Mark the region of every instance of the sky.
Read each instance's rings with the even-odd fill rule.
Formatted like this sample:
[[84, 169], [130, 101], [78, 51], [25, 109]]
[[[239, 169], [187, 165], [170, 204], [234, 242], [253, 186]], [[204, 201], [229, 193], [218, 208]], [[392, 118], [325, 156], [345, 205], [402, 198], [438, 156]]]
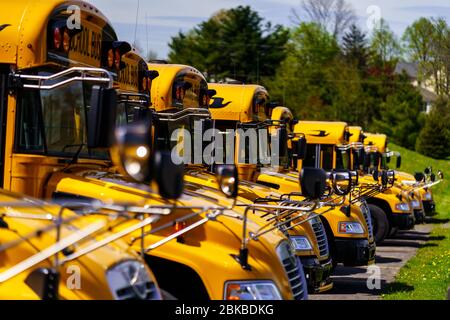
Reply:
[[[232, 8], [241, 5], [249, 5], [263, 17], [274, 24], [280, 24], [290, 27], [294, 26], [290, 18], [292, 8], [299, 8], [300, 0], [87, 0], [96, 6], [109, 18], [117, 32], [120, 39], [132, 43], [136, 42], [144, 54], [149, 50], [155, 51], [160, 59], [166, 58], [169, 51], [168, 43], [173, 36], [177, 35], [179, 31], [185, 32], [208, 18], [220, 9]], [[346, 0], [354, 7], [358, 20], [359, 26], [364, 30], [368, 31], [375, 20], [381, 17], [387, 20], [392, 30], [400, 37], [408, 25], [420, 17], [445, 17], [450, 23], [450, 0]]]

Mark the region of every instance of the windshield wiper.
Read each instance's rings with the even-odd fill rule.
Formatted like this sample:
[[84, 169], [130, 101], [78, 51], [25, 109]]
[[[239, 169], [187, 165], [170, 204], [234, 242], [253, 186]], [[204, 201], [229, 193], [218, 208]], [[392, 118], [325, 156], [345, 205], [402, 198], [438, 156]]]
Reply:
[[78, 147], [77, 151], [75, 153], [70, 161], [64, 169], [65, 170], [70, 166], [75, 164], [77, 163], [82, 150], [86, 145], [86, 144], [82, 143], [84, 144], [76, 144], [68, 145], [64, 146], [62, 150], [63, 152], [68, 148], [74, 147]]

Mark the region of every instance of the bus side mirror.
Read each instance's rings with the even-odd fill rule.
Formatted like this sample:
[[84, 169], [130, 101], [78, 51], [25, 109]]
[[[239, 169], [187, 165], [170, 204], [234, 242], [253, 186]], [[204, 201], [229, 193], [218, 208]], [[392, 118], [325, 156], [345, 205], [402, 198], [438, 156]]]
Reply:
[[416, 172], [414, 176], [416, 181], [418, 182], [422, 182], [425, 181], [425, 177], [424, 173], [420, 172]]
[[325, 194], [327, 185], [327, 176], [326, 172], [322, 169], [316, 168], [310, 168], [306, 167], [301, 170], [300, 179], [300, 183], [302, 195], [308, 198], [313, 199], [319, 199]]
[[378, 182], [379, 180], [380, 175], [378, 170], [376, 169], [375, 169], [372, 174], [373, 179]]
[[153, 154], [151, 168], [153, 180], [155, 181], [158, 188], [159, 193], [163, 198], [168, 199], [175, 200], [181, 197], [184, 189], [184, 165], [178, 165], [173, 162], [171, 153], [167, 151], [157, 151]]
[[374, 156], [374, 165], [377, 169], [379, 167], [380, 163], [380, 159], [381, 159], [379, 154], [377, 153], [375, 153]]
[[347, 142], [349, 142], [351, 137], [351, 133], [349, 131], [345, 131], [344, 134], [344, 140]]
[[182, 194], [184, 186], [184, 166], [181, 164], [174, 164], [170, 151], [157, 151], [151, 152], [152, 127], [151, 122], [145, 121], [117, 128], [115, 133], [116, 137], [116, 142], [111, 150], [111, 157], [121, 173], [140, 183], [155, 183], [161, 197], [168, 199], [178, 199]]
[[293, 152], [293, 158], [297, 160], [303, 160], [306, 158], [307, 146], [307, 142], [305, 137], [301, 137], [297, 140], [293, 140], [292, 142]]
[[87, 139], [88, 148], [101, 148], [106, 149], [112, 146], [114, 139], [114, 131], [116, 120], [117, 96], [116, 90], [111, 88], [111, 89], [104, 88], [100, 86], [94, 86], [92, 89], [87, 127], [88, 136]]
[[216, 165], [215, 168], [216, 178], [219, 185], [220, 190], [229, 198], [236, 198], [238, 195], [238, 188], [239, 184], [238, 171], [237, 167], [234, 165]]
[[402, 163], [402, 159], [400, 155], [397, 157], [396, 166], [397, 170], [398, 169], [400, 168]]
[[366, 153], [364, 150], [363, 159], [363, 165], [365, 170], [368, 170], [370, 167], [371, 161], [370, 157], [370, 153]]
[[436, 180], [436, 175], [433, 173], [431, 173], [430, 177], [430, 181], [433, 182], [437, 181]]
[[440, 179], [443, 180], [444, 179], [444, 175], [442, 171], [440, 169], [437, 174]]
[[59, 273], [55, 269], [49, 268], [39, 268], [34, 270], [29, 274], [25, 280], [25, 283], [43, 300], [57, 300], [59, 296]]
[[286, 127], [281, 127], [278, 132], [279, 132], [279, 145], [280, 151], [279, 156], [282, 157], [286, 157], [287, 155], [288, 134]]
[[381, 182], [383, 187], [387, 187], [388, 183], [389, 183], [389, 179], [388, 174], [386, 170], [383, 170], [381, 173]]

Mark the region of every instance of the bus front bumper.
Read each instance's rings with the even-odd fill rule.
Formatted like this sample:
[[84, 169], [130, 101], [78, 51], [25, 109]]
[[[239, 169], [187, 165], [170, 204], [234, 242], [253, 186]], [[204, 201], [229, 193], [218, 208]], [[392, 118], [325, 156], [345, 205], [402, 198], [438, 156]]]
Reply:
[[331, 278], [332, 271], [333, 267], [331, 258], [324, 262], [320, 262], [314, 257], [302, 257], [301, 260], [306, 278], [308, 286], [308, 291], [311, 293], [318, 293], [327, 291], [332, 289], [333, 285]]
[[423, 200], [423, 205], [426, 216], [432, 216], [436, 215], [436, 209], [435, 202], [432, 200]]
[[415, 223], [417, 224], [424, 223], [425, 215], [424, 210], [420, 209], [414, 209], [414, 213]]
[[346, 266], [361, 266], [370, 265], [375, 262], [375, 255], [376, 247], [375, 243], [371, 243], [366, 239], [344, 239], [335, 239], [336, 253], [337, 262], [341, 262]]
[[414, 214], [398, 214], [394, 213], [392, 214], [393, 222], [393, 227], [395, 227], [399, 229], [400, 230], [410, 230], [414, 228], [415, 223], [415, 219]]

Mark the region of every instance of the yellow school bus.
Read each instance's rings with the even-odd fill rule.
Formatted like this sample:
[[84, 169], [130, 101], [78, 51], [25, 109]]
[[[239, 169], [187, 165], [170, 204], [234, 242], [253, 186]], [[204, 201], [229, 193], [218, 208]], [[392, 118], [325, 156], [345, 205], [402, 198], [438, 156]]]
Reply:
[[[204, 145], [202, 131], [209, 126], [210, 116], [208, 106], [210, 97], [208, 86], [204, 77], [199, 71], [190, 66], [170, 64], [149, 64], [150, 69], [158, 71], [159, 75], [152, 84], [152, 105], [155, 109], [156, 117], [154, 121], [155, 129], [155, 149], [169, 149], [183, 157], [185, 168], [185, 187], [190, 194], [194, 194], [198, 197], [214, 201], [221, 205], [228, 205], [230, 201], [221, 194], [214, 173], [205, 165], [204, 156]], [[262, 196], [263, 192], [262, 187], [247, 185], [244, 181], [240, 181], [235, 210], [241, 217], [247, 210], [248, 206], [253, 205], [253, 201]], [[292, 284], [292, 288], [296, 300], [301, 296], [298, 285], [298, 274], [289, 274], [289, 280]], [[271, 244], [272, 248], [266, 246], [267, 258], [270, 253], [274, 257], [266, 262], [276, 265], [278, 260], [272, 252], [278, 251], [279, 245], [277, 240]], [[248, 215], [249, 221], [260, 226], [268, 222], [259, 218], [257, 214]], [[280, 231], [276, 230], [265, 234], [282, 235]], [[260, 260], [264, 257], [254, 256], [256, 260]], [[279, 277], [278, 272], [274, 272], [272, 276]], [[304, 278], [302, 269], [300, 278]], [[294, 259], [299, 266], [301, 266], [300, 262]], [[259, 233], [257, 228], [255, 234]]]
[[[367, 199], [368, 204], [370, 209], [374, 227], [374, 232], [377, 243], [382, 242], [387, 236], [392, 235], [399, 229], [411, 229], [414, 225], [414, 220], [413, 211], [421, 211], [413, 204], [417, 202], [410, 198], [409, 192], [405, 192], [397, 183], [390, 188]], [[355, 164], [355, 155], [356, 149], [365, 148], [364, 159], [360, 160], [359, 168], [362, 173], [360, 182], [373, 182], [372, 174], [374, 170], [379, 171], [387, 168], [381, 166], [381, 156], [386, 150], [386, 144], [387, 140], [385, 135], [371, 135], [370, 139], [368, 134], [362, 131], [362, 127], [354, 126], [350, 128], [350, 141], [352, 145], [358, 144], [358, 147], [353, 149], [355, 151], [350, 155], [354, 166]], [[398, 179], [397, 172], [394, 177]]]
[[[239, 160], [239, 146], [241, 139], [247, 139], [244, 135], [249, 128], [257, 130], [267, 128], [266, 120], [270, 119], [268, 103], [270, 97], [264, 87], [256, 85], [239, 85], [217, 84], [210, 83], [208, 87], [216, 92], [212, 98], [209, 107], [215, 128], [224, 133], [235, 128], [243, 129], [242, 134], [237, 133], [235, 139], [235, 149], [233, 162], [237, 165], [241, 179], [246, 180], [251, 190], [260, 190], [259, 195], [260, 199], [279, 197], [283, 195], [283, 191], [271, 187], [271, 185], [258, 183], [258, 176], [262, 167], [256, 163], [250, 163], [249, 154], [251, 147], [259, 145], [258, 141], [246, 141], [245, 146], [246, 155]], [[297, 248], [297, 254], [301, 259], [309, 284], [310, 290], [314, 292], [323, 292], [332, 288], [332, 283], [330, 279], [332, 264], [324, 228], [320, 219], [316, 216], [307, 223], [303, 223], [290, 230], [290, 234], [293, 239], [302, 239], [306, 246]], [[225, 154], [230, 143], [228, 141], [224, 146], [223, 153]], [[271, 177], [271, 183], [276, 182], [279, 177]], [[298, 177], [295, 186], [299, 188]], [[266, 134], [270, 134], [269, 129]]]
[[[395, 186], [401, 190], [407, 195], [403, 198], [409, 199], [410, 206], [414, 213], [416, 223], [420, 223], [424, 221], [425, 211], [424, 207], [434, 207], [434, 203], [431, 196], [431, 202], [427, 199], [429, 191], [421, 188], [414, 188], [415, 185], [407, 184], [408, 181], [416, 184], [417, 182], [413, 176], [404, 172], [395, 171], [396, 177], [396, 182]], [[396, 170], [401, 166], [401, 154], [390, 152], [387, 146], [388, 142], [387, 136], [383, 134], [378, 134], [364, 133], [364, 144], [367, 152], [373, 159], [374, 167], [378, 168], [379, 170], [388, 168], [392, 158], [394, 158], [394, 153], [397, 159]], [[398, 229], [402, 229], [401, 225]]]
[[[347, 256], [352, 257], [357, 260], [359, 264], [370, 264], [374, 262], [375, 256], [375, 244], [372, 225], [368, 208], [365, 203], [360, 203], [352, 204], [348, 198], [346, 198], [343, 205], [340, 210], [336, 210], [331, 214], [324, 215], [329, 237], [334, 240], [335, 246], [335, 254], [339, 257], [337, 261], [347, 260]], [[341, 169], [348, 170], [351, 168], [345, 166], [345, 155], [348, 148], [348, 127], [346, 123], [342, 122], [300, 121], [293, 125], [293, 135], [305, 135], [307, 143], [306, 157], [295, 165], [297, 169], [306, 167], [321, 168], [326, 171], [341, 170]], [[356, 228], [341, 228], [347, 222]], [[351, 215], [349, 215], [349, 207]]]
[[[80, 244], [89, 245], [96, 243], [100, 228], [106, 225], [104, 218], [82, 216], [58, 206], [1, 189], [0, 194], [0, 205], [2, 209], [0, 240], [1, 245], [0, 252], [0, 300], [63, 299], [67, 300], [116, 299], [160, 299], [161, 295], [154, 277], [139, 256], [123, 241], [116, 241], [73, 259], [68, 263], [61, 262], [65, 257], [75, 251]], [[57, 219], [61, 219], [63, 225], [57, 226]], [[103, 236], [109, 236], [108, 232], [101, 232]], [[133, 284], [130, 279], [136, 276], [136, 280]]]
[[[152, 207], [167, 204], [185, 206], [171, 215], [165, 216], [144, 230], [146, 240], [139, 244], [140, 231], [128, 236], [127, 240], [137, 252], [145, 247], [147, 263], [154, 266], [156, 277], [167, 291], [180, 298], [244, 299], [249, 298], [262, 299], [295, 298], [281, 260], [289, 259], [291, 252], [281, 236], [267, 235], [250, 243], [248, 263], [253, 267], [251, 271], [244, 270], [233, 256], [238, 250], [240, 242], [236, 236], [242, 232], [242, 223], [234, 218], [221, 217], [217, 220], [229, 220], [226, 228], [220, 223], [210, 223], [195, 230], [188, 236], [170, 241], [163, 246], [155, 246], [183, 226], [177, 219], [192, 213], [191, 222], [201, 220], [185, 204], [194, 204], [198, 206], [211, 206], [211, 202], [186, 194], [178, 202], [162, 199], [148, 184], [138, 184], [119, 174], [118, 169], [112, 166], [107, 152], [113, 132], [103, 126], [117, 115], [117, 121], [125, 122], [148, 112], [152, 76], [143, 60], [136, 55], [128, 44], [117, 40], [116, 34], [107, 19], [93, 6], [83, 1], [51, 1], [19, 1], [2, 5], [6, 17], [1, 20], [10, 23], [1, 30], [2, 46], [8, 49], [1, 52], [1, 77], [9, 81], [3, 81], [1, 122], [5, 125], [1, 137], [3, 158], [2, 177], [1, 181], [5, 189], [17, 191], [32, 196], [57, 200], [87, 201], [98, 200], [109, 203], [133, 203], [144, 212]], [[97, 114], [93, 102], [100, 97], [104, 105], [111, 105], [111, 112]], [[70, 29], [66, 22], [78, 11], [80, 20], [80, 28]], [[279, 243], [278, 251], [267, 253], [266, 245], [273, 242]], [[115, 232], [127, 227], [127, 222], [110, 229]], [[247, 292], [247, 288], [254, 288], [258, 294]], [[297, 266], [289, 264], [291, 273]], [[258, 291], [267, 289], [267, 296]], [[248, 231], [254, 227], [249, 223]], [[161, 228], [169, 224], [170, 228]]]
[[[112, 44], [115, 34], [104, 16], [94, 7], [83, 1], [21, 1], [2, 1], [0, 38], [0, 119], [2, 126], [0, 133], [0, 187], [7, 189], [0, 192], [0, 200], [4, 205], [4, 226], [1, 230], [1, 243], [5, 246], [1, 252], [1, 272], [3, 281], [0, 285], [0, 296], [6, 299], [24, 299], [49, 298], [27, 287], [33, 287], [46, 273], [31, 274], [29, 269], [22, 271], [9, 280], [24, 259], [37, 259], [44, 249], [62, 245], [55, 242], [55, 221], [61, 209], [32, 199], [27, 196], [45, 197], [48, 179], [52, 173], [66, 168], [86, 133], [80, 126], [85, 116], [81, 107], [69, 110], [63, 107], [68, 104], [82, 106], [88, 90], [83, 91], [83, 81], [71, 82], [76, 77], [79, 81], [84, 77], [92, 79], [91, 83], [110, 83], [110, 78], [106, 71], [88, 67], [102, 57], [101, 42]], [[66, 282], [68, 278], [66, 265], [56, 268], [61, 278], [59, 299], [122, 299], [117, 290], [133, 290], [133, 284], [115, 275], [132, 266], [140, 270], [138, 285], [143, 285], [142, 276], [150, 289], [154, 290], [153, 298], [159, 295], [153, 276], [127, 244], [115, 241], [113, 245], [107, 245], [71, 261], [69, 265], [80, 270], [82, 287], [70, 289]], [[74, 229], [89, 226], [105, 219], [82, 216], [60, 228], [60, 236], [68, 236]], [[66, 23], [69, 16], [80, 13], [83, 24], [82, 29], [70, 29]], [[34, 265], [38, 267], [53, 267], [51, 259]], [[79, 68], [69, 70], [75, 60], [80, 60]], [[31, 238], [21, 243], [18, 237]], [[59, 87], [63, 81], [68, 85], [64, 88]], [[63, 215], [75, 215], [66, 210]], [[59, 132], [55, 126], [62, 125]], [[54, 79], [51, 74], [58, 74]], [[13, 194], [5, 190], [13, 190]]]

